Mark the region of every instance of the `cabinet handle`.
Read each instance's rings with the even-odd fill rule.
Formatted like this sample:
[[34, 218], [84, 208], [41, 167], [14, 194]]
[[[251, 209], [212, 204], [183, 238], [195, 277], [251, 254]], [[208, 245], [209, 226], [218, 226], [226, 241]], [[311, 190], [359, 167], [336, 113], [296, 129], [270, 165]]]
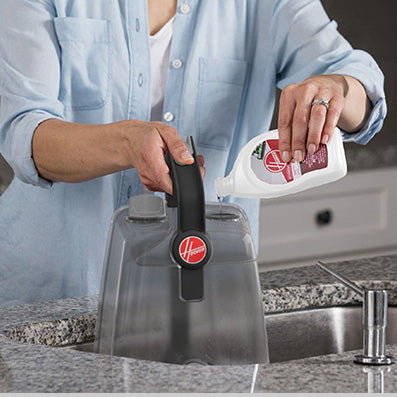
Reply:
[[328, 225], [331, 224], [333, 218], [333, 214], [331, 210], [327, 209], [319, 212], [316, 214], [316, 221], [317, 225], [322, 226]]

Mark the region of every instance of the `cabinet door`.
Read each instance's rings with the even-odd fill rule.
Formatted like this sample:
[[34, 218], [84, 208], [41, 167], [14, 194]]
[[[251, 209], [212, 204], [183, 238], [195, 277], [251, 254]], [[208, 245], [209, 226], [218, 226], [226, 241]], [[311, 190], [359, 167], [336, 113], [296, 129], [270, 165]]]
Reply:
[[299, 262], [309, 259], [340, 257], [358, 254], [379, 252], [383, 249], [397, 248], [397, 168], [349, 172], [345, 178], [327, 185], [282, 198], [261, 201], [259, 265], [280, 264]]

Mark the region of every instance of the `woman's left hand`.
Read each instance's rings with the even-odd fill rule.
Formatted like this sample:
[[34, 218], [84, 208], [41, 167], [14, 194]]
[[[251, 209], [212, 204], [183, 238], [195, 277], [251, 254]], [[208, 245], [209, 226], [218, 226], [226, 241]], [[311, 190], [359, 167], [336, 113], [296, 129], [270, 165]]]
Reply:
[[[318, 75], [309, 78], [300, 83], [287, 86], [282, 92], [280, 100], [278, 124], [279, 134], [279, 149], [284, 163], [294, 159], [299, 162], [303, 161], [307, 153], [312, 154], [316, 152], [320, 143], [327, 143], [331, 138], [335, 128], [339, 125], [345, 132], [352, 132], [359, 129], [364, 122], [370, 108], [370, 104], [363, 86], [355, 79], [348, 76], [338, 75]], [[325, 100], [326, 104], [321, 103], [313, 104], [313, 100]]]

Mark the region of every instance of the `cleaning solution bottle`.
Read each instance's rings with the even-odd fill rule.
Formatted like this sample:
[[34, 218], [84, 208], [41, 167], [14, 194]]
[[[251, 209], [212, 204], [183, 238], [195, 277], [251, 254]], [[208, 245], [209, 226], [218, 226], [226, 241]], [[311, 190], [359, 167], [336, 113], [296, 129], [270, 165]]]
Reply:
[[229, 175], [223, 178], [216, 178], [215, 186], [218, 197], [230, 195], [247, 198], [273, 198], [295, 193], [314, 187], [335, 181], [346, 175], [347, 168], [342, 139], [339, 129], [336, 129], [330, 140], [327, 144], [320, 144], [317, 151], [313, 155], [307, 154], [304, 160], [300, 163], [293, 160], [288, 163], [283, 162], [279, 150], [279, 140], [278, 130], [274, 130], [260, 134], [247, 143], [240, 152]]

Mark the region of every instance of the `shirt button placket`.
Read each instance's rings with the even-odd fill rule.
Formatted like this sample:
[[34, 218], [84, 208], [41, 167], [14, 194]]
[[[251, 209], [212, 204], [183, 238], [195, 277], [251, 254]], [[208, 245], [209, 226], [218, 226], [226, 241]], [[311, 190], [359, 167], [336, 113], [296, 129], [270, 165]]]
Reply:
[[190, 11], [190, 6], [187, 4], [182, 4], [180, 7], [180, 12], [183, 14], [188, 14]]
[[172, 61], [172, 67], [175, 69], [179, 69], [183, 66], [183, 62], [179, 59], [177, 58]]
[[174, 33], [173, 40], [173, 48], [170, 57], [168, 80], [167, 87], [172, 87], [172, 94], [166, 92], [164, 103], [163, 121], [168, 123], [177, 128], [179, 127], [180, 97], [181, 99], [183, 88], [183, 79], [186, 63], [186, 58], [189, 48], [186, 38], [191, 36], [193, 9], [191, 4], [195, 4], [195, 0], [184, 0], [182, 4], [177, 8], [180, 15], [177, 19], [177, 28]]
[[143, 75], [141, 72], [138, 77], [138, 86], [141, 87], [142, 87], [143, 83]]
[[[128, 98], [127, 119], [149, 120], [150, 111], [150, 86], [148, 83], [148, 75], [147, 66], [150, 65], [150, 54], [146, 37], [147, 30], [148, 30], [146, 18], [146, 7], [145, 2], [137, 1], [126, 1], [127, 13], [128, 38], [130, 69]], [[137, 187], [139, 180], [135, 170], [126, 170], [122, 172], [119, 191], [119, 205], [125, 205], [131, 197], [137, 193]], [[140, 54], [139, 57], [132, 56], [132, 54]]]
[[174, 119], [174, 114], [170, 112], [166, 112], [163, 117], [166, 122], [172, 122]]

